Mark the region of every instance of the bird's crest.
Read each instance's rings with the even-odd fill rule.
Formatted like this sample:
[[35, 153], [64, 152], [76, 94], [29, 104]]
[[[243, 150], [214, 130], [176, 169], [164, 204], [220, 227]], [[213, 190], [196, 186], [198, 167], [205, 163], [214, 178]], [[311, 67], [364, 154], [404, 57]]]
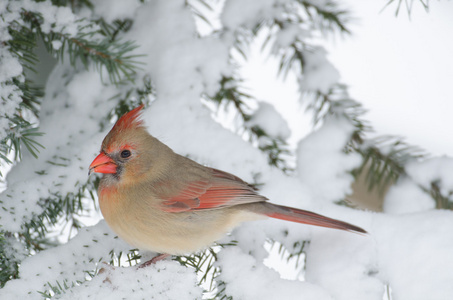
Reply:
[[144, 106], [143, 104], [126, 113], [122, 116], [118, 120], [112, 129], [112, 131], [121, 131], [130, 128], [137, 128], [142, 126], [144, 122], [140, 119], [141, 113], [141, 111]]

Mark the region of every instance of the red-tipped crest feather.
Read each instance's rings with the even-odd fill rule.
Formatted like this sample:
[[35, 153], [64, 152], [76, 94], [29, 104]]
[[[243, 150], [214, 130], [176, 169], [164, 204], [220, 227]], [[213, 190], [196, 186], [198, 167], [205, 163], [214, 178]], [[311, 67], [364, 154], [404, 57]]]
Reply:
[[118, 120], [112, 129], [116, 131], [117, 130], [119, 131], [130, 128], [135, 128], [139, 127], [143, 125], [143, 121], [139, 119], [141, 115], [141, 111], [144, 106], [143, 104], [126, 113], [122, 116]]

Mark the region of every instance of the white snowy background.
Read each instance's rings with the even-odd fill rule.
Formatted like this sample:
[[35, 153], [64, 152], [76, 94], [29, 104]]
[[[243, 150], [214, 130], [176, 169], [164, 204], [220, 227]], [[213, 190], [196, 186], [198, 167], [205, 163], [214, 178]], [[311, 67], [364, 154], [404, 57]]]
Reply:
[[[220, 21], [227, 30], [221, 37], [206, 36], [195, 38], [197, 32], [192, 15], [182, 1], [150, 1], [145, 3], [97, 0], [95, 12], [108, 20], [127, 17], [134, 19], [134, 24], [126, 37], [138, 43], [137, 53], [145, 53], [142, 75], [150, 74], [157, 91], [157, 99], [142, 115], [150, 132], [176, 151], [200, 162], [235, 174], [248, 181], [253, 182], [253, 174], [260, 173], [261, 192], [273, 202], [311, 210], [361, 226], [370, 233], [365, 236], [273, 220], [248, 223], [236, 229], [225, 241], [238, 240], [238, 247], [228, 247], [219, 252], [220, 279], [226, 283], [226, 293], [236, 299], [383, 299], [386, 284], [391, 287], [392, 300], [453, 299], [453, 241], [451, 234], [453, 215], [451, 211], [435, 210], [434, 201], [416, 187], [429, 186], [432, 180], [439, 180], [443, 194], [453, 191], [452, 159], [445, 157], [432, 158], [422, 162], [412, 162], [408, 167], [408, 177], [391, 188], [385, 201], [383, 213], [362, 211], [332, 204], [350, 192], [353, 178], [348, 172], [361, 164], [360, 156], [342, 152], [354, 128], [346, 119], [330, 117], [316, 131], [308, 132], [308, 120], [303, 128], [295, 128], [293, 123], [288, 124], [277, 111], [285, 100], [280, 92], [276, 97], [259, 97], [275, 105], [263, 104], [252, 121], [267, 127], [273, 135], [287, 137], [290, 130], [303, 132], [296, 135], [297, 174], [289, 176], [268, 165], [264, 154], [233, 132], [214, 121], [209, 110], [200, 102], [200, 94], [216, 92], [221, 75], [229, 75], [233, 70], [229, 63], [229, 51], [234, 41], [234, 31], [240, 26], [251, 26], [260, 18], [276, 17], [280, 12], [272, 6], [286, 1], [226, 0]], [[39, 139], [46, 148], [37, 160], [28, 155], [8, 173], [7, 188], [0, 196], [6, 210], [0, 210], [2, 230], [17, 231], [24, 220], [39, 212], [38, 199], [53, 194], [72, 192], [76, 183], [86, 181], [87, 167], [95, 156], [103, 137], [109, 131], [99, 132], [97, 114], [112, 108], [116, 103], [105, 101], [118, 92], [117, 87], [105, 84], [94, 70], [73, 71], [66, 63], [54, 68], [46, 86], [46, 96], [42, 104], [40, 129], [47, 134]], [[39, 292], [49, 288], [49, 283], [83, 281], [86, 277], [84, 271], [96, 268], [99, 262], [108, 259], [110, 250], [125, 251], [131, 247], [116, 238], [101, 220], [94, 226], [85, 228], [67, 243], [25, 259], [20, 266], [20, 278], [9, 282], [0, 292], [0, 299], [41, 299]], [[134, 267], [110, 269], [59, 296], [64, 299], [200, 299], [202, 295], [195, 273], [173, 261], [165, 261], [138, 271]], [[391, 90], [391, 83], [364, 76], [359, 80], [356, 76], [364, 70], [342, 61], [340, 54], [334, 58], [336, 69], [325, 60], [326, 52], [320, 48], [312, 61], [317, 64], [313, 76], [319, 80], [299, 82], [306, 89], [323, 89], [340, 80], [340, 74], [347, 74], [342, 81], [352, 85], [354, 98], [361, 100], [377, 97], [381, 108], [387, 103], [384, 115], [389, 115], [398, 104], [408, 111], [410, 106], [429, 105], [431, 97], [451, 101], [451, 94], [428, 94], [413, 105], [410, 101], [422, 92], [412, 91], [420, 85], [407, 81], [404, 89], [415, 93], [404, 96]], [[263, 262], [269, 254], [264, 245], [268, 238], [278, 241], [289, 249], [298, 241], [310, 239], [303, 280], [286, 279]], [[386, 117], [373, 123], [381, 133], [410, 134], [399, 127], [401, 120], [409, 122], [409, 117], [398, 114], [391, 125]], [[379, 55], [364, 47], [358, 55], [345, 48], [341, 50], [362, 61], [358, 65], [372, 73], [372, 66], [367, 63]], [[40, 8], [44, 13], [51, 15], [63, 26], [71, 27], [70, 18], [59, 18], [60, 14], [72, 16], [67, 10], [54, 11]], [[420, 141], [419, 145], [437, 154], [452, 153], [446, 146], [429, 147]], [[452, 64], [441, 46], [432, 55], [446, 64]], [[399, 63], [388, 59], [389, 66], [378, 73], [384, 78]], [[415, 118], [416, 122], [408, 127], [428, 125], [430, 119]], [[451, 69], [435, 83], [447, 86]], [[376, 20], [390, 12], [377, 15], [384, 2], [366, 16], [375, 15]], [[437, 132], [450, 126], [437, 125], [427, 132]], [[65, 162], [66, 167], [45, 163], [49, 161]], [[276, 45], [284, 48], [285, 36]], [[304, 32], [286, 32], [290, 37]], [[376, 91], [386, 91], [379, 94], [368, 89], [373, 85]], [[368, 102], [371, 117], [374, 102]], [[404, 53], [397, 52], [394, 58], [402, 58]], [[417, 141], [417, 131], [409, 141]], [[406, 22], [401, 15], [395, 22]], [[22, 255], [18, 246], [15, 256]], [[46, 176], [35, 176], [45, 170]], [[22, 5], [31, 5], [27, 0]]]
[[410, 17], [408, 17], [403, 4], [398, 17], [395, 17], [396, 3], [384, 9], [383, 1], [363, 0], [365, 1], [345, 1], [345, 5], [358, 18], [351, 23], [353, 34], [346, 39], [338, 39], [328, 47], [331, 60], [340, 71], [342, 78], [350, 87], [350, 92], [354, 99], [359, 99], [368, 111], [367, 119], [371, 121], [376, 131], [382, 134], [397, 134], [405, 137], [409, 143], [420, 146], [435, 155], [453, 155], [453, 144], [449, 138], [453, 125], [450, 113], [453, 109], [453, 94], [450, 87], [453, 80], [453, 40], [448, 37], [453, 29], [453, 1], [429, 1], [429, 12], [425, 11], [418, 1], [414, 1]]

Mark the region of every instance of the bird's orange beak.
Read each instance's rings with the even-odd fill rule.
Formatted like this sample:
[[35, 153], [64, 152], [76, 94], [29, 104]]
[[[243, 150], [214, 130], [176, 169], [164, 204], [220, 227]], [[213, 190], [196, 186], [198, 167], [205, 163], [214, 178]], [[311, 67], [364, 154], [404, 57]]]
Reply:
[[116, 173], [117, 169], [117, 166], [111, 158], [107, 156], [104, 152], [101, 152], [93, 161], [89, 167], [89, 175], [94, 172], [101, 173]]

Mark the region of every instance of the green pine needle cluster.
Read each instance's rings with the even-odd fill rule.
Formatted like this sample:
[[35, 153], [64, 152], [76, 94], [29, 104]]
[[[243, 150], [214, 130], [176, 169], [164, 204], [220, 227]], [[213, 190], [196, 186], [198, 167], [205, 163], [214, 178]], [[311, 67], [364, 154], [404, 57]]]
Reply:
[[[384, 8], [393, 4], [397, 5], [396, 6], [395, 12], [395, 16], [399, 16], [398, 15], [403, 5], [404, 4], [407, 13], [409, 17], [411, 16], [411, 12], [413, 8], [414, 0], [394, 0], [388, 0]], [[429, 0], [415, 0], [419, 4], [428, 12], [429, 10]]]
[[[39, 117], [40, 100], [43, 96], [43, 89], [35, 86], [28, 78], [25, 69], [34, 72], [38, 59], [35, 53], [38, 39], [42, 40], [48, 52], [62, 60], [68, 59], [75, 68], [79, 64], [85, 67], [94, 66], [101, 73], [106, 72], [111, 83], [119, 84], [125, 81], [132, 82], [135, 78], [139, 56], [130, 54], [136, 47], [133, 42], [120, 40], [121, 33], [127, 31], [132, 24], [131, 20], [117, 20], [111, 24], [101, 20], [90, 22], [79, 20], [78, 32], [74, 37], [59, 31], [44, 32], [41, 27], [44, 21], [42, 15], [36, 12], [22, 9], [20, 17], [8, 24], [9, 39], [2, 42], [14, 58], [18, 59], [24, 70], [21, 76], [12, 78], [5, 83], [14, 86], [21, 101], [14, 114], [5, 116], [9, 123], [6, 137], [0, 140], [0, 163], [12, 163], [21, 159], [24, 147], [31, 155], [37, 158], [43, 147], [36, 139], [43, 134], [36, 125], [36, 121]], [[57, 225], [70, 228], [69, 235], [78, 231], [84, 225], [77, 219], [87, 211], [87, 199], [95, 199], [94, 195], [98, 182], [94, 180], [83, 183], [78, 183], [73, 192], [65, 195], [55, 194], [49, 198], [40, 200], [39, 204], [42, 208], [42, 213], [36, 214], [23, 224], [21, 232], [15, 233], [0, 231], [0, 285], [2, 286], [9, 280], [18, 277], [18, 265], [23, 258], [13, 254], [10, 245], [22, 245], [26, 256], [56, 245], [49, 235]], [[127, 97], [134, 95], [143, 101], [151, 92], [151, 84], [149, 80], [142, 87], [132, 88], [126, 93]], [[131, 108], [123, 106], [123, 102], [119, 101], [119, 105], [115, 109], [118, 116]], [[64, 158], [56, 158], [48, 163], [52, 165], [66, 166]], [[112, 116], [108, 115], [105, 120], [109, 121]], [[1, 98], [5, 102], [13, 100]], [[45, 175], [44, 172], [37, 175]]]
[[[110, 82], [118, 84], [125, 80], [133, 81], [135, 73], [139, 63], [137, 59], [141, 56], [129, 54], [137, 47], [132, 41], [120, 41], [117, 34], [122, 31], [126, 31], [130, 28], [131, 20], [126, 20], [116, 21], [112, 25], [100, 20], [101, 27], [91, 23], [86, 24], [85, 20], [81, 19], [77, 21], [80, 23], [77, 36], [72, 36], [66, 33], [51, 31], [48, 34], [41, 29], [43, 22], [42, 16], [38, 13], [27, 11], [23, 11], [23, 19], [30, 25], [30, 30], [39, 36], [43, 40], [48, 52], [62, 60], [67, 54], [72, 65], [76, 65], [77, 62], [81, 62], [87, 69], [89, 65], [94, 65], [102, 75], [103, 67], [107, 73]], [[57, 41], [58, 47], [54, 46]]]
[[292, 168], [288, 164], [287, 159], [290, 155], [290, 151], [287, 142], [283, 139], [279, 137], [272, 137], [261, 127], [257, 125], [249, 125], [248, 122], [253, 118], [253, 112], [248, 103], [252, 104], [256, 104], [257, 100], [250, 95], [242, 91], [240, 84], [241, 80], [233, 77], [223, 77], [220, 83], [221, 87], [217, 93], [213, 97], [206, 96], [206, 98], [225, 108], [230, 104], [234, 107], [240, 120], [238, 127], [246, 139], [247, 139], [265, 153], [267, 154], [269, 164], [278, 168], [286, 172], [292, 171]]
[[[6, 87], [13, 88], [13, 91], [8, 98], [2, 98], [0, 101], [4, 102], [17, 101], [13, 98], [19, 96], [21, 101], [17, 107], [14, 114], [0, 115], [8, 120], [9, 126], [6, 136], [0, 140], [0, 162], [12, 163], [14, 161], [20, 159], [22, 146], [26, 148], [33, 156], [37, 157], [39, 150], [43, 148], [36, 140], [36, 137], [42, 135], [35, 127], [31, 120], [37, 117], [39, 108], [40, 99], [43, 95], [42, 89], [36, 86], [22, 74], [21, 76], [11, 78], [2, 84]], [[3, 42], [13, 57], [17, 58], [24, 70], [34, 71], [34, 65], [39, 61], [33, 51], [36, 46], [36, 35], [28, 28], [23, 26], [16, 20], [11, 22], [7, 30], [11, 38]]]
[[[123, 41], [119, 38], [121, 32], [125, 32], [131, 28], [132, 20], [117, 20], [110, 24], [101, 19], [88, 24], [85, 20], [79, 19], [78, 33], [74, 36], [58, 31], [47, 32], [42, 30], [43, 18], [40, 13], [23, 9], [20, 14], [21, 19], [12, 21], [8, 26], [9, 39], [2, 42], [13, 56], [18, 59], [24, 70], [23, 74], [19, 77], [11, 78], [9, 82], [4, 83], [15, 87], [16, 93], [21, 96], [21, 101], [14, 114], [5, 116], [8, 120], [10, 125], [6, 137], [0, 140], [0, 163], [11, 163], [20, 159], [24, 146], [35, 158], [43, 148], [36, 139], [40, 135], [44, 134], [37, 129], [36, 120], [39, 116], [39, 108], [40, 100], [43, 96], [43, 91], [41, 87], [34, 86], [27, 76], [26, 70], [36, 73], [35, 66], [39, 61], [36, 55], [37, 41], [42, 40], [48, 52], [61, 60], [65, 60], [67, 55], [71, 64], [75, 67], [80, 64], [87, 68], [94, 65], [101, 75], [106, 73], [110, 82], [115, 84], [119, 84], [125, 81], [133, 82], [138, 68], [140, 55], [131, 54], [136, 47], [132, 41]], [[10, 99], [0, 99], [4, 102], [13, 101]]]
[[237, 241], [232, 241], [228, 243], [218, 243], [204, 251], [186, 256], [177, 256], [173, 258], [182, 265], [188, 267], [193, 268], [198, 275], [199, 280], [198, 284], [204, 288], [207, 299], [233, 299], [225, 293], [225, 283], [219, 280], [218, 277], [221, 273], [221, 268], [215, 264], [218, 260], [217, 253], [223, 248], [237, 245]]
[[335, 116], [345, 118], [353, 125], [355, 129], [348, 144], [345, 149], [346, 152], [354, 152], [359, 153], [362, 157], [362, 163], [360, 167], [351, 172], [356, 178], [364, 173], [369, 190], [377, 189], [380, 194], [384, 193], [387, 187], [397, 181], [400, 176], [405, 175], [405, 163], [422, 158], [426, 155], [420, 148], [409, 145], [399, 138], [390, 136], [384, 136], [373, 138], [367, 138], [367, 135], [372, 132], [372, 128], [363, 118], [365, 111], [362, 105], [349, 97], [346, 86], [340, 84], [331, 88], [327, 94], [318, 92], [311, 96], [312, 102], [308, 107], [314, 114], [314, 118], [315, 126], [328, 116]]
[[446, 209], [453, 210], [453, 191], [443, 192], [441, 188], [441, 182], [437, 180], [431, 182], [431, 185], [429, 189], [425, 187], [421, 186], [419, 187], [434, 199], [436, 206], [435, 204], [436, 209]]

